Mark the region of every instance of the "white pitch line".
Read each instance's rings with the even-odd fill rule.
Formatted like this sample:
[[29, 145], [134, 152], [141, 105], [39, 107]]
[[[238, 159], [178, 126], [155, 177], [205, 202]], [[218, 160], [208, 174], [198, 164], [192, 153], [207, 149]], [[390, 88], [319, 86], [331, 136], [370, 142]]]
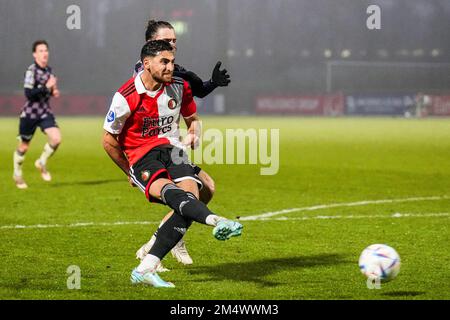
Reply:
[[393, 199], [371, 200], [354, 202], [346, 203], [337, 203], [297, 208], [286, 209], [278, 211], [264, 213], [259, 215], [247, 216], [240, 217], [240, 220], [244, 221], [249, 220], [256, 220], [294, 212], [307, 211], [314, 211], [324, 209], [337, 208], [342, 207], [346, 207], [363, 206], [373, 204], [396, 203], [404, 202], [423, 201], [430, 201], [437, 200], [450, 199], [450, 197], [446, 196], [434, 196], [430, 197], [416, 197], [400, 199]]
[[385, 218], [397, 218], [420, 217], [450, 217], [450, 213], [426, 213], [422, 214], [408, 213], [396, 213], [391, 215], [339, 215], [325, 216], [321, 215], [317, 216], [292, 217], [262, 218], [258, 219], [248, 220], [249, 221], [283, 221], [302, 220], [300, 221], [309, 220], [316, 220], [339, 219], [362, 219]]
[[123, 221], [121, 222], [110, 222], [112, 223], [104, 222], [84, 222], [69, 224], [63, 225], [65, 224], [52, 224], [44, 225], [46, 224], [28, 225], [8, 225], [0, 226], [0, 230], [9, 229], [35, 229], [58, 228], [70, 228], [75, 227], [98, 226], [110, 226], [133, 225], [145, 225], [158, 224], [161, 222], [153, 221], [139, 221], [129, 222]]
[[[376, 218], [392, 218], [415, 217], [442, 217], [449, 216], [450, 213], [434, 213], [424, 214], [402, 213], [396, 213], [392, 215], [354, 215], [342, 216], [338, 215], [330, 216], [321, 216], [299, 217], [289, 218], [285, 217], [273, 218], [270, 217], [287, 213], [302, 211], [314, 211], [322, 209], [326, 209], [340, 207], [344, 207], [361, 206], [369, 204], [392, 203], [401, 202], [418, 201], [437, 200], [450, 199], [448, 196], [436, 196], [432, 197], [422, 197], [399, 199], [376, 200], [347, 203], [343, 203], [324, 205], [320, 205], [309, 207], [287, 209], [253, 216], [241, 217], [240, 220], [248, 221], [263, 220], [285, 220], [338, 219], [353, 219]], [[85, 226], [110, 226], [133, 225], [146, 225], [159, 224], [160, 221], [123, 221], [119, 222], [83, 222], [68, 224], [56, 224], [18, 225], [8, 225], [0, 226], [0, 230], [15, 229], [35, 229], [58, 228], [87, 227]]]
[[[248, 220], [249, 221], [287, 221], [302, 220], [300, 221], [309, 220], [325, 220], [330, 219], [334, 220], [341, 219], [362, 219], [385, 218], [393, 218], [395, 219], [400, 218], [417, 217], [421, 218], [434, 217], [450, 217], [450, 213], [426, 213], [422, 214], [410, 213], [396, 213], [391, 215], [338, 215], [326, 216], [322, 215], [316, 216], [292, 217], [288, 217], [264, 218]], [[146, 225], [159, 224], [160, 222], [152, 221], [154, 222], [146, 221], [136, 221], [134, 222], [114, 222], [110, 223], [102, 222], [98, 223], [92, 222], [78, 223], [63, 225], [59, 224], [45, 225], [41, 224], [35, 225], [10, 225], [0, 226], [0, 229], [35, 229], [58, 228], [84, 227], [89, 226], [111, 226], [134, 225]]]

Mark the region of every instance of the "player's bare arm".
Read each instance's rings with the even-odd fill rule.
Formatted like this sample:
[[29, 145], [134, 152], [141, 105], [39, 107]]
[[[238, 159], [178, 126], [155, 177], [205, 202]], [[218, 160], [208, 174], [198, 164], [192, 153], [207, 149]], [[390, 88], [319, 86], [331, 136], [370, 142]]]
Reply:
[[183, 142], [184, 145], [190, 145], [192, 149], [196, 149], [198, 147], [198, 143], [201, 136], [201, 124], [200, 119], [197, 113], [195, 113], [188, 117], [184, 117], [184, 120], [188, 129], [188, 133]]
[[117, 139], [117, 135], [111, 134], [105, 130], [103, 137], [103, 148], [118, 167], [129, 177], [129, 163], [123, 152], [122, 148], [121, 148]]

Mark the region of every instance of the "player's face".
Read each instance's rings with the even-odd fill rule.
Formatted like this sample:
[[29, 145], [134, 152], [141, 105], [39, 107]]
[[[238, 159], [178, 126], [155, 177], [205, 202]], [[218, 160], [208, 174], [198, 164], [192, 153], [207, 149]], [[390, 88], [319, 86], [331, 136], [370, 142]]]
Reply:
[[35, 51], [33, 54], [33, 56], [35, 60], [38, 64], [42, 66], [46, 66], [48, 62], [49, 54], [48, 48], [47, 45], [43, 44], [41, 44], [37, 46]]
[[170, 43], [174, 49], [175, 51], [176, 49], [176, 41], [177, 41], [175, 32], [173, 29], [167, 28], [159, 28], [153, 39], [150, 40], [164, 40]]
[[174, 69], [174, 65], [175, 61], [174, 53], [170, 51], [163, 51], [155, 57], [149, 57], [144, 59], [144, 67], [148, 70], [155, 81], [160, 83], [171, 82]]

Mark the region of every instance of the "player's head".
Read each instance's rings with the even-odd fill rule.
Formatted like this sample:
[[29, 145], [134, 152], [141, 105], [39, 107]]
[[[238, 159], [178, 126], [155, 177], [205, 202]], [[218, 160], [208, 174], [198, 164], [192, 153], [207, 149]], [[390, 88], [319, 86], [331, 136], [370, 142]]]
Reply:
[[175, 55], [174, 57], [174, 50], [172, 46], [169, 42], [162, 40], [153, 40], [146, 43], [143, 47], [141, 51], [141, 59], [145, 72], [149, 72], [155, 81], [160, 83], [167, 82], [171, 82], [174, 68]]
[[33, 49], [33, 56], [35, 60], [38, 64], [42, 66], [46, 66], [48, 62], [49, 54], [48, 47], [48, 43], [44, 40], [38, 40], [33, 43], [32, 51]]
[[146, 30], [145, 35], [146, 42], [153, 40], [164, 40], [170, 43], [176, 51], [176, 40], [177, 42], [175, 31], [172, 25], [168, 21], [163, 21], [149, 20], [147, 26]]

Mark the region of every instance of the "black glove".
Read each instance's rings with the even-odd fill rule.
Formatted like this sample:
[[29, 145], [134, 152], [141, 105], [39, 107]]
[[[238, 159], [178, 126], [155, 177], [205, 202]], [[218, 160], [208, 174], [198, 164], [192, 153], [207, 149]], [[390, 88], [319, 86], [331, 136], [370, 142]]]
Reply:
[[191, 88], [198, 88], [203, 86], [203, 82], [201, 78], [193, 72], [191, 71], [187, 71], [183, 73], [182, 78], [188, 82], [190, 83]]
[[221, 62], [222, 61], [218, 61], [214, 68], [212, 75], [211, 80], [212, 83], [218, 86], [227, 86], [230, 82], [230, 77], [228, 74], [226, 69], [220, 70]]

